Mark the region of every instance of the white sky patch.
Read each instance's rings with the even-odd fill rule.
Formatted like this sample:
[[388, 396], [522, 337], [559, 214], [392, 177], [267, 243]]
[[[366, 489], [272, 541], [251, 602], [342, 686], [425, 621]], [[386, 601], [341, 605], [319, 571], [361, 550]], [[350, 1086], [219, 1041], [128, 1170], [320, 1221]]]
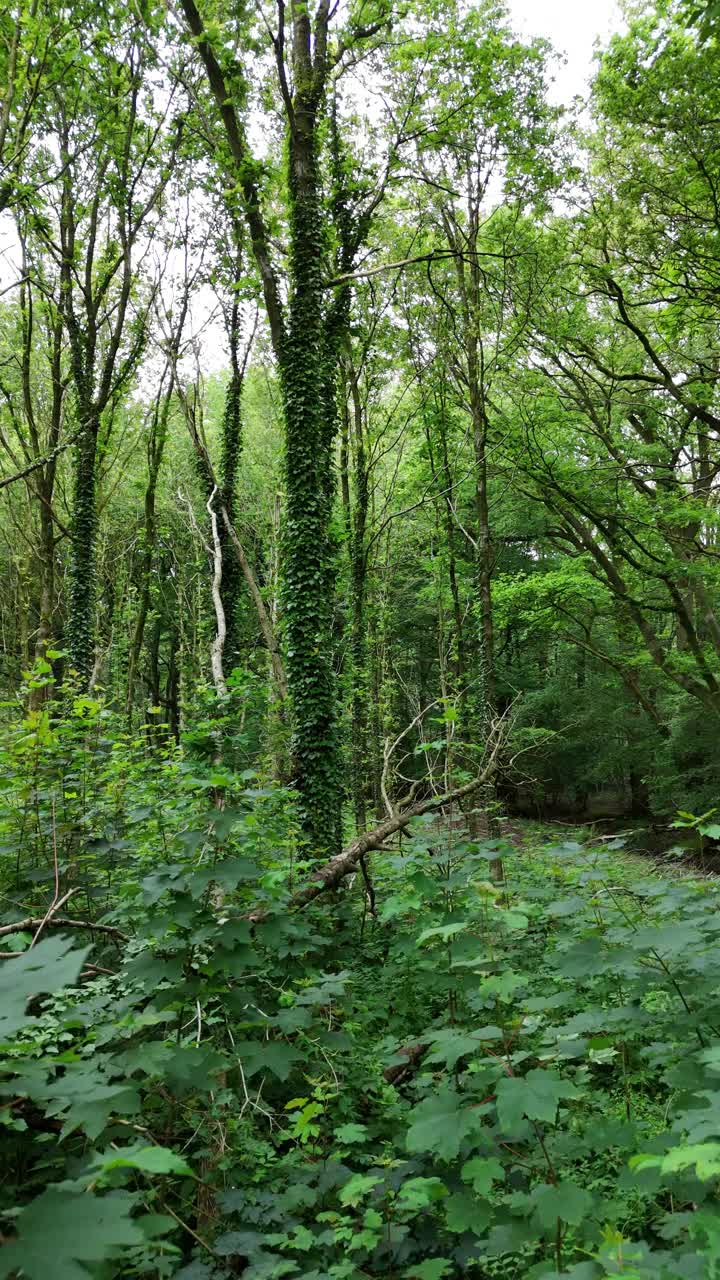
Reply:
[[594, 72], [594, 48], [597, 40], [602, 48], [607, 44], [611, 35], [624, 30], [626, 26], [617, 0], [507, 0], [511, 23], [520, 36], [541, 36], [549, 39], [556, 50], [566, 58], [566, 63], [557, 69], [550, 97], [557, 103], [570, 103], [575, 96], [587, 97], [590, 80]]

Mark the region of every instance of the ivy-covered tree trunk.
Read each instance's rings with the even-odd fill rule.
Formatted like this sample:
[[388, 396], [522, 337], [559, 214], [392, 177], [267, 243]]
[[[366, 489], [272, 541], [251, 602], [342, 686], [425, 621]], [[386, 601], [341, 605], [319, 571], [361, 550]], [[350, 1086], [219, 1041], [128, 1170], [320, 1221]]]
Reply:
[[95, 560], [97, 521], [96, 496], [97, 423], [91, 420], [86, 422], [77, 444], [74, 469], [71, 538], [71, 554], [69, 574], [69, 596], [68, 645], [71, 665], [77, 673], [82, 687], [89, 687], [95, 659], [96, 564]]
[[[322, 116], [332, 64], [328, 51], [329, 26], [335, 11], [329, 0], [319, 0], [312, 16], [307, 3], [290, 4], [291, 31], [286, 30], [286, 6], [278, 6], [278, 34], [271, 37], [286, 127], [288, 152], [289, 298], [286, 308], [274, 264], [274, 248], [259, 181], [260, 167], [251, 150], [237, 94], [194, 0], [180, 0], [180, 6], [207, 73], [232, 159], [251, 247], [260, 278], [272, 344], [279, 367], [284, 409], [286, 502], [281, 570], [287, 678], [292, 728], [291, 761], [308, 849], [322, 858], [338, 851], [341, 837], [342, 774], [332, 640], [335, 556], [330, 526], [334, 489], [333, 448], [337, 425], [336, 397], [340, 347], [347, 331], [349, 291], [341, 286], [328, 304], [323, 269], [328, 256], [325, 229], [333, 225], [341, 240], [340, 273], [348, 273], [380, 196], [376, 193], [354, 218], [342, 214], [347, 193], [335, 193], [331, 208], [325, 201], [319, 156]], [[373, 36], [384, 24], [384, 18], [361, 29], [360, 40]]]
[[[249, 348], [242, 363], [240, 357], [241, 324], [242, 318], [237, 289], [240, 283], [242, 268], [242, 232], [237, 220], [233, 219], [234, 254], [232, 280], [233, 297], [226, 320], [230, 360], [230, 374], [226, 389], [222, 426], [220, 472], [220, 481], [225, 508], [233, 526], [237, 525], [237, 487], [242, 446], [242, 403], [245, 363], [249, 354]], [[225, 522], [221, 519], [219, 526], [222, 560], [222, 576], [221, 595], [226, 621], [225, 653], [228, 670], [240, 661], [238, 626], [238, 612], [243, 585], [241, 568], [233, 551]]]
[[283, 599], [288, 681], [293, 729], [291, 749], [292, 771], [300, 798], [304, 831], [313, 855], [325, 857], [338, 851], [341, 841], [341, 769], [332, 650], [333, 591], [329, 526], [332, 489], [331, 443], [335, 425], [328, 422], [328, 376], [335, 376], [325, 363], [333, 357], [325, 326], [322, 268], [324, 244], [316, 131], [317, 104], [314, 97], [312, 69], [306, 65], [303, 42], [296, 23], [295, 61], [296, 91], [289, 166], [291, 299], [281, 367], [286, 433], [285, 466], [286, 505], [283, 550]]
[[[367, 560], [366, 533], [369, 505], [369, 490], [362, 406], [356, 371], [349, 357], [345, 363], [347, 387], [352, 413], [347, 414], [346, 434], [344, 439], [346, 503], [346, 531], [350, 576], [351, 628], [350, 644], [351, 658], [350, 690], [352, 803], [356, 828], [360, 832], [365, 829], [367, 818], [368, 685], [366, 604], [367, 600]], [[353, 476], [354, 506], [350, 502], [349, 469]], [[350, 446], [350, 423], [352, 423], [352, 450]]]

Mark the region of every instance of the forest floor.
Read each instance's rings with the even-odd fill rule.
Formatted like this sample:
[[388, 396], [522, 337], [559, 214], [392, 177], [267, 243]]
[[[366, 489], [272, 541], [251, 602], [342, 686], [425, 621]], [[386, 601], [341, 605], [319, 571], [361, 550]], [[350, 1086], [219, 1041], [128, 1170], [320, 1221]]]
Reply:
[[516, 816], [501, 819], [501, 833], [516, 849], [535, 848], [572, 841], [586, 847], [610, 849], [619, 869], [637, 875], [657, 874], [693, 878], [720, 878], [720, 848], [714, 844], [699, 849], [693, 833], [678, 831], [673, 840], [671, 828], [664, 826], [659, 827], [633, 819], [614, 821], [618, 831], [609, 832], [607, 823], [534, 820]]

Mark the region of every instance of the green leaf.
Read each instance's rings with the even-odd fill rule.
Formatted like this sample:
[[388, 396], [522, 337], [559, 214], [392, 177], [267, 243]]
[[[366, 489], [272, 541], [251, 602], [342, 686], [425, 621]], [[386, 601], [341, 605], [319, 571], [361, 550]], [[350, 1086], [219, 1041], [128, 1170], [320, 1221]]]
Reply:
[[664, 1156], [639, 1154], [630, 1158], [630, 1167], [639, 1170], [647, 1168], [659, 1168], [662, 1174], [672, 1174], [694, 1167], [698, 1178], [702, 1180], [707, 1180], [720, 1176], [720, 1143], [711, 1142], [692, 1145], [676, 1147]]
[[419, 1210], [448, 1195], [446, 1185], [438, 1177], [416, 1177], [404, 1182], [399, 1190], [397, 1200], [398, 1207], [410, 1210]]
[[453, 1270], [453, 1264], [448, 1258], [433, 1258], [410, 1267], [404, 1274], [414, 1280], [441, 1280]]
[[285, 1042], [273, 1040], [237, 1042], [235, 1048], [242, 1062], [245, 1077], [250, 1077], [260, 1071], [270, 1071], [282, 1081], [287, 1079], [295, 1063], [304, 1057], [303, 1053]]
[[51, 1082], [32, 1091], [33, 1098], [47, 1102], [47, 1115], [52, 1116], [63, 1116], [64, 1124], [61, 1136], [65, 1136], [81, 1128], [92, 1139], [97, 1137], [106, 1125], [109, 1117], [115, 1114], [136, 1114], [140, 1108], [140, 1096], [132, 1084], [124, 1080], [111, 1082], [94, 1061], [90, 1060], [69, 1065], [64, 1074]]
[[49, 1188], [22, 1211], [18, 1221], [19, 1235], [0, 1250], [0, 1277], [6, 1277], [18, 1269], [29, 1280], [89, 1280], [85, 1264], [98, 1264], [114, 1256], [125, 1248], [143, 1244], [144, 1237], [139, 1225], [130, 1218], [136, 1198], [119, 1190], [100, 1197], [85, 1193], [73, 1193]]
[[367, 1197], [372, 1189], [384, 1180], [381, 1175], [369, 1175], [354, 1174], [339, 1192], [339, 1202], [346, 1206], [356, 1206], [363, 1199]]
[[509, 910], [498, 910], [497, 916], [507, 929], [518, 931], [524, 931], [528, 928], [529, 922], [528, 917], [521, 912]]
[[443, 942], [447, 942], [460, 933], [464, 932], [468, 927], [469, 921], [459, 921], [450, 923], [445, 925], [437, 926], [424, 930], [417, 939], [417, 946], [421, 946], [427, 941], [438, 939]]
[[367, 1141], [368, 1135], [368, 1131], [366, 1126], [354, 1123], [349, 1123], [338, 1127], [335, 1131], [335, 1137], [338, 1142], [349, 1144], [361, 1144]]
[[492, 1207], [486, 1202], [479, 1201], [470, 1191], [459, 1191], [450, 1196], [445, 1204], [446, 1224], [449, 1231], [460, 1234], [470, 1230], [479, 1235], [486, 1229], [492, 1218]]
[[53, 993], [76, 982], [85, 960], [92, 948], [74, 949], [72, 941], [59, 934], [49, 938], [42, 939], [30, 950], [21, 956], [3, 962], [0, 968], [0, 1041], [6, 1040], [27, 1024], [36, 1020], [25, 1015], [25, 1009], [28, 1001], [42, 993]]
[[535, 1188], [529, 1197], [534, 1209], [534, 1220], [545, 1230], [554, 1231], [558, 1218], [571, 1225], [579, 1225], [587, 1215], [593, 1203], [593, 1196], [572, 1181], [562, 1181], [555, 1185], [547, 1184]]
[[494, 1157], [476, 1157], [464, 1164], [461, 1173], [462, 1181], [470, 1184], [477, 1196], [489, 1196], [493, 1182], [503, 1180], [505, 1176], [505, 1171], [500, 1161]]
[[184, 1159], [171, 1150], [157, 1146], [122, 1150], [98, 1157], [100, 1161], [99, 1172], [102, 1175], [114, 1169], [124, 1167], [135, 1168], [147, 1173], [160, 1175], [173, 1174], [193, 1177], [193, 1171]]
[[425, 1063], [444, 1063], [448, 1069], [453, 1069], [460, 1058], [477, 1052], [481, 1047], [479, 1037], [447, 1028], [432, 1034], [432, 1051], [425, 1056]]
[[524, 1077], [503, 1077], [498, 1081], [496, 1093], [498, 1118], [502, 1128], [511, 1132], [517, 1129], [524, 1116], [531, 1120], [536, 1120], [551, 1124], [555, 1122], [559, 1100], [578, 1097], [578, 1091], [575, 1086], [563, 1080], [556, 1072], [535, 1068]]
[[481, 1125], [482, 1120], [477, 1111], [468, 1105], [463, 1097], [453, 1090], [446, 1088], [420, 1102], [411, 1112], [412, 1123], [407, 1133], [406, 1144], [409, 1152], [434, 1152], [440, 1159], [451, 1160], [457, 1156], [464, 1140]]

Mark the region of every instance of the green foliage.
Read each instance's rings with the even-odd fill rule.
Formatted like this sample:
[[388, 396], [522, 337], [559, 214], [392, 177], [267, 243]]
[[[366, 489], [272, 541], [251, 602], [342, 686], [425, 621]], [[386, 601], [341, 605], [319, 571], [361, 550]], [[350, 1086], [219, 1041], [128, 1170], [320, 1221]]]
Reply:
[[[332, 935], [313, 912], [290, 916], [282, 906], [293, 852], [291, 811], [285, 794], [178, 755], [148, 761], [96, 702], [80, 698], [69, 720], [47, 717], [25, 722], [6, 754], [22, 764], [5, 791], [4, 840], [30, 915], [48, 899], [45, 879], [24, 878], [56, 847], [60, 883], [77, 876], [121, 942], [88, 926], [76, 945], [48, 918], [31, 948], [32, 932], [17, 931], [21, 954], [2, 963], [5, 1058], [2, 1079], [6, 1220], [3, 1274], [85, 1276], [101, 1265], [132, 1274], [226, 1277], [241, 1265], [252, 1275], [460, 1275], [469, 1263], [497, 1275], [614, 1274], [620, 1252], [645, 1280], [666, 1280], [698, 1257], [711, 1267], [717, 1233], [711, 1195], [719, 1166], [717, 904], [713, 885], [648, 877], [619, 850], [539, 843], [530, 829], [521, 856], [508, 844], [469, 842], [451, 829], [442, 834], [442, 858], [431, 855], [423, 823], [402, 855], [378, 855], [375, 891], [394, 908], [369, 934], [357, 932], [362, 902], [347, 892], [337, 904]], [[63, 812], [58, 801], [80, 769], [91, 801]], [[422, 1046], [408, 1075], [384, 1076], [408, 1042]], [[488, 883], [487, 865], [502, 852], [505, 883]], [[207, 806], [221, 782], [224, 808]], [[254, 925], [245, 917], [261, 905], [266, 915]], [[47, 821], [52, 839], [35, 843]]]
[[[9, 1280], [454, 1279], [698, 1279], [720, 1275], [720, 918], [714, 881], [688, 878], [676, 864], [688, 848], [704, 873], [717, 843], [720, 685], [718, 533], [718, 5], [673, 1], [639, 8], [601, 56], [582, 130], [547, 101], [552, 51], [514, 35], [502, 6], [438, 0], [288, 6], [276, 31], [251, 4], [41, 4], [0, 15], [0, 206], [18, 243], [18, 279], [0, 300], [0, 673], [5, 697], [0, 745], [0, 1274]], [[381, 840], [329, 890], [318, 860], [339, 853], [343, 835], [476, 775], [495, 744], [498, 774], [472, 796]], [[524, 822], [519, 813], [662, 818], [679, 835], [668, 878], [617, 840]], [[218, 370], [212, 319], [195, 324], [210, 287], [225, 322], [229, 370]], [[236, 533], [208, 531], [213, 469]]]

